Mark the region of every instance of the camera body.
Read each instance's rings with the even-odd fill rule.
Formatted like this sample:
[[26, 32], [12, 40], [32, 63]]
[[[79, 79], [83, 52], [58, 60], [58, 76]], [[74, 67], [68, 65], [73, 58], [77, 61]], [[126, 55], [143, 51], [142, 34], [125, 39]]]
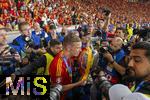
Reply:
[[103, 54], [106, 53], [107, 53], [108, 49], [107, 47], [101, 47], [99, 50], [99, 52]]
[[[102, 95], [108, 99], [105, 100], [109, 100], [109, 90], [112, 85], [107, 79], [104, 75], [98, 75], [98, 76], [95, 81], [96, 87], [99, 92], [100, 90], [101, 95]], [[99, 73], [103, 72], [104, 71], [100, 71]]]
[[100, 54], [104, 54], [108, 52], [112, 54], [113, 51], [111, 47], [107, 46], [103, 46], [99, 48], [99, 52]]
[[140, 38], [143, 38], [144, 41], [147, 41], [150, 37], [150, 29], [134, 29], [133, 32], [134, 35], [139, 35]]
[[8, 55], [6, 56], [0, 56], [0, 65], [10, 65], [10, 63], [13, 62], [11, 61], [15, 59], [13, 55]]
[[14, 55], [10, 55], [8, 56], [0, 56], [0, 74], [5, 75], [9, 75], [15, 71], [16, 61], [14, 57]]
[[4, 54], [0, 54], [0, 66], [6, 65], [7, 66], [8, 66], [13, 62], [15, 61], [15, 54], [17, 53], [15, 49], [8, 46], [4, 49], [4, 51], [2, 52], [8, 51], [7, 54], [2, 55]]
[[54, 87], [50, 88], [50, 98], [49, 96], [50, 100], [60, 100], [60, 95], [62, 90], [62, 86], [61, 85], [57, 85]]
[[108, 9], [104, 8], [102, 11], [102, 13], [106, 14], [104, 15], [107, 16], [112, 12]]
[[[108, 63], [107, 59], [105, 57], [104, 59], [104, 54], [108, 52], [107, 47], [103, 47], [99, 48], [98, 52], [99, 50], [99, 65], [101, 66], [107, 65]], [[101, 65], [101, 64], [102, 64], [103, 65]]]
[[27, 43], [26, 47], [28, 48], [28, 47], [32, 48], [36, 48], [35, 47], [34, 43], [30, 37], [25, 37], [25, 40]]

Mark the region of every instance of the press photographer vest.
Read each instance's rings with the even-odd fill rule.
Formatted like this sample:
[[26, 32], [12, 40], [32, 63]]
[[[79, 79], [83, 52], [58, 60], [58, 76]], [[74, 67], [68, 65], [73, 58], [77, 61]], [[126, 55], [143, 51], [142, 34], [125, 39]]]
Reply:
[[[54, 58], [53, 56], [48, 53], [43, 54], [45, 55], [46, 59], [46, 66], [44, 66], [40, 68], [38, 68], [37, 73], [39, 75], [44, 75], [42, 74], [46, 75], [50, 75], [49, 70], [50, 63], [51, 63]], [[46, 67], [46, 68], [45, 69], [45, 67]]]

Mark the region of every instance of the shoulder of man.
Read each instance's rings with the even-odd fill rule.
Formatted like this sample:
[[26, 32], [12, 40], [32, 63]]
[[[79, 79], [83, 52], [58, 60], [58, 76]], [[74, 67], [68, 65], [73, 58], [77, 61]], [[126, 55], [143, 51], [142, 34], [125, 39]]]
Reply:
[[61, 52], [57, 54], [54, 58], [50, 65], [50, 70], [51, 72], [54, 68], [56, 71], [57, 67], [61, 67], [59, 66], [63, 64], [60, 64], [60, 61], [63, 61], [59, 58], [61, 57]]
[[22, 35], [21, 35], [17, 37], [13, 40], [12, 44], [15, 45], [19, 45], [21, 41], [22, 39], [23, 41]]
[[123, 59], [125, 55], [125, 51], [122, 49], [121, 48], [119, 52], [116, 52], [118, 53], [114, 56], [116, 56], [116, 62], [118, 62], [122, 60]]

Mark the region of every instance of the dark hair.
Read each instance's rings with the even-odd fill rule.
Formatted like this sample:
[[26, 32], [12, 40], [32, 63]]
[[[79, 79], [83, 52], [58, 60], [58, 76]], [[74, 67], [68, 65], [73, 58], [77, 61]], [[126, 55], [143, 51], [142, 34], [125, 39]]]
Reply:
[[127, 30], [122, 27], [119, 27], [115, 29], [117, 30], [115, 31], [119, 30], [123, 30], [121, 31], [125, 34], [128, 34]]
[[66, 46], [74, 43], [75, 42], [81, 42], [81, 40], [77, 35], [70, 33], [66, 36], [65, 37], [63, 42], [63, 46]]
[[145, 56], [148, 57], [149, 61], [150, 59], [150, 42], [144, 41], [143, 42], [139, 42], [132, 46], [132, 49], [139, 49], [146, 50]]
[[18, 28], [19, 26], [19, 30], [22, 31], [22, 26], [29, 25], [29, 23], [27, 22], [21, 22], [23, 23], [19, 23]]
[[124, 28], [120, 27], [119, 27], [117, 28], [116, 29], [116, 30], [120, 30], [124, 31]]
[[49, 41], [48, 45], [50, 46], [48, 47], [54, 47], [56, 45], [60, 45], [62, 43], [60, 41], [56, 39], [51, 39], [53, 40]]

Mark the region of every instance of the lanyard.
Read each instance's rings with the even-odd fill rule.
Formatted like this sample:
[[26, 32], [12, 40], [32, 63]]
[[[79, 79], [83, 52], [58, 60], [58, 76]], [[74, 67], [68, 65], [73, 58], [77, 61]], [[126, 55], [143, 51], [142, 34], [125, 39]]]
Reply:
[[140, 83], [134, 91], [135, 92], [137, 92], [139, 89], [140, 91], [140, 89], [143, 85], [145, 82], [144, 81], [140, 82]]
[[65, 64], [70, 77], [72, 78], [72, 70], [70, 66], [69, 66], [66, 58], [64, 56], [63, 59]]

